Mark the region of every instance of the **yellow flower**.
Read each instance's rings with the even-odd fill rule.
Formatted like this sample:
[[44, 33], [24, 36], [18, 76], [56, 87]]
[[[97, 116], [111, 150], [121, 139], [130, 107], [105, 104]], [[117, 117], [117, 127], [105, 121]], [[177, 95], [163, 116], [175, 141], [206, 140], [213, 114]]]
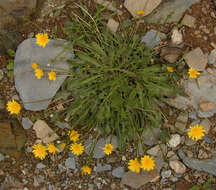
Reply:
[[85, 174], [91, 174], [92, 169], [88, 166], [86, 165], [82, 167], [81, 170], [82, 172], [80, 173]]
[[17, 102], [14, 100], [10, 101], [7, 103], [7, 109], [10, 113], [11, 114], [19, 114], [21, 109], [21, 105]]
[[107, 154], [107, 155], [111, 154], [114, 148], [115, 147], [111, 144], [106, 144], [104, 148], [103, 149], [105, 154]]
[[38, 79], [42, 79], [41, 78], [44, 74], [43, 70], [38, 68], [36, 68], [35, 71], [35, 75]]
[[138, 10], [137, 13], [137, 15], [143, 15], [144, 13], [144, 11], [142, 10]]
[[56, 80], [56, 73], [53, 71], [52, 71], [48, 73], [49, 79], [50, 80]]
[[73, 154], [77, 155], [81, 155], [83, 153], [84, 147], [81, 143], [74, 143], [70, 146], [70, 150], [71, 150]]
[[141, 168], [141, 165], [137, 159], [136, 157], [134, 160], [129, 160], [128, 167], [128, 169], [134, 172], [139, 173]]
[[49, 153], [56, 154], [57, 151], [60, 151], [58, 149], [54, 144], [50, 143], [51, 144], [47, 144], [47, 149]]
[[48, 34], [46, 33], [38, 33], [36, 36], [36, 44], [38, 44], [40, 46], [45, 47], [46, 45], [50, 40], [48, 38]]
[[33, 61], [32, 66], [33, 69], [37, 69], [38, 67], [38, 65], [35, 61], [34, 63]]
[[77, 131], [73, 130], [68, 133], [71, 141], [76, 142], [79, 138], [80, 135]]
[[201, 74], [195, 69], [191, 68], [190, 68], [188, 72], [189, 76], [189, 78], [197, 78], [197, 75]]
[[167, 71], [170, 72], [174, 72], [174, 71], [173, 67], [167, 67]]
[[59, 147], [63, 149], [63, 151], [66, 145], [66, 143], [61, 143]]
[[188, 133], [187, 133], [190, 138], [194, 140], [198, 140], [202, 139], [205, 135], [206, 130], [204, 129], [202, 125], [198, 124], [194, 125], [196, 126], [192, 126], [188, 127], [191, 129], [188, 129]]
[[32, 151], [34, 155], [36, 158], [40, 158], [42, 160], [46, 157], [47, 153], [47, 150], [45, 146], [41, 144], [37, 144], [33, 146], [33, 150]]
[[145, 156], [141, 158], [141, 167], [143, 170], [147, 170], [148, 171], [153, 170], [155, 166], [155, 162], [153, 158], [147, 155], [145, 155]]

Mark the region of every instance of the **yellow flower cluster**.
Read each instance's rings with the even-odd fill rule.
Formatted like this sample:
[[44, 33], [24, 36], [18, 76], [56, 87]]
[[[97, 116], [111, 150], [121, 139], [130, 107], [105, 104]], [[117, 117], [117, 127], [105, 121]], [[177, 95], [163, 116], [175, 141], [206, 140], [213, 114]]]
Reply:
[[148, 171], [153, 170], [155, 166], [155, 162], [153, 158], [147, 155], [146, 155], [141, 158], [141, 162], [139, 162], [137, 158], [129, 160], [128, 167], [128, 169], [134, 172], [139, 173], [141, 169]]
[[200, 74], [196, 69], [192, 68], [190, 68], [188, 72], [189, 76], [189, 78], [197, 78], [199, 74], [200, 76]]
[[40, 33], [36, 34], [36, 43], [39, 47], [40, 46], [44, 48], [50, 40], [49, 41], [48, 34], [46, 33]]

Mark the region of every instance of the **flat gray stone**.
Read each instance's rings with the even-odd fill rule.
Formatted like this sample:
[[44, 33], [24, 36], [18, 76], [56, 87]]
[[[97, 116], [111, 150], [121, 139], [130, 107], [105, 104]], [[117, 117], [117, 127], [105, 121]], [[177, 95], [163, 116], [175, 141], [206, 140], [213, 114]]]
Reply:
[[162, 33], [155, 30], [151, 30], [149, 31], [142, 37], [141, 42], [145, 43], [146, 47], [150, 48], [151, 49], [160, 44], [161, 40], [166, 39], [166, 35]]
[[23, 119], [22, 117], [22, 125], [24, 129], [30, 129], [31, 128], [33, 124], [29, 118], [28, 117], [24, 117]]
[[125, 172], [123, 167], [119, 167], [115, 168], [112, 172], [112, 175], [115, 177], [119, 178], [123, 178], [121, 177], [123, 176]]
[[42, 163], [38, 163], [36, 166], [37, 169], [42, 169], [46, 167], [47, 166]]
[[111, 170], [112, 167], [110, 166], [112, 165], [106, 164], [102, 166], [99, 162], [95, 168], [94, 166], [94, 171], [98, 173], [101, 172], [107, 171]]
[[211, 64], [216, 64], [216, 49], [213, 49], [209, 55], [208, 58], [208, 63]]
[[142, 138], [145, 145], [152, 146], [158, 143], [158, 140], [161, 133], [161, 131], [160, 127], [152, 127], [152, 129], [146, 128], [144, 134], [143, 133], [143, 138]]
[[196, 24], [196, 18], [193, 17], [187, 14], [186, 14], [183, 19], [181, 23], [183, 25], [187, 26], [191, 28], [195, 28], [196, 26], [195, 22]]
[[181, 159], [186, 166], [192, 169], [198, 170], [199, 171], [203, 171], [213, 175], [216, 176], [216, 159], [215, 157], [211, 159], [206, 159], [200, 160], [193, 158], [186, 157], [185, 153], [180, 149], [178, 150], [178, 154]]
[[4, 156], [4, 155], [0, 153], [0, 161], [3, 161], [5, 157]]
[[[28, 110], [34, 111], [38, 111], [46, 109], [51, 101], [51, 100], [58, 90], [66, 77], [65, 73], [69, 72], [69, 66], [66, 61], [67, 59], [75, 57], [72, 51], [65, 51], [61, 54], [64, 48], [63, 45], [66, 45], [67, 42], [61, 39], [57, 40], [52, 40], [47, 44], [45, 48], [39, 47], [35, 42], [35, 38], [31, 38], [23, 41], [18, 47], [16, 53], [14, 62], [14, 66], [15, 86], [24, 104], [24, 108]], [[33, 62], [37, 62], [39, 64], [39, 68], [50, 71], [53, 70], [57, 72], [57, 77], [55, 81], [49, 81], [46, 72], [41, 79], [37, 79], [34, 75], [34, 71], [31, 66]], [[55, 61], [54, 58], [60, 54], [60, 55]]]
[[194, 4], [200, 2], [200, 0], [173, 0], [171, 1], [163, 1], [159, 6], [159, 7], [154, 10], [151, 14], [144, 18], [147, 23], [161, 24], [175, 22], [179, 22], [186, 10]]
[[65, 167], [68, 169], [75, 169], [76, 167], [75, 159], [71, 157], [70, 157], [66, 159], [65, 163]]
[[56, 124], [56, 126], [62, 129], [68, 128], [66, 129], [71, 129], [70, 125], [68, 123], [62, 122], [57, 121]]

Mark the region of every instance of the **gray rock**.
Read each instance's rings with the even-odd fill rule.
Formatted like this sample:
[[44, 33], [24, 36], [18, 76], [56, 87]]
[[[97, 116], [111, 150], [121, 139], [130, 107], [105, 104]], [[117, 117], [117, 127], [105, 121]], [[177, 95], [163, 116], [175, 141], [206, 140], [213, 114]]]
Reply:
[[[216, 49], [213, 49], [208, 57], [208, 63], [211, 64], [216, 64]], [[216, 31], [216, 26], [215, 28], [215, 33]]]
[[115, 19], [110, 18], [108, 21], [107, 26], [111, 31], [115, 33], [118, 29], [119, 24], [120, 23], [114, 20]]
[[121, 177], [123, 176], [125, 172], [123, 167], [117, 167], [119, 168], [115, 168], [112, 172], [112, 175], [115, 177], [119, 178], [123, 178]]
[[214, 141], [207, 135], [206, 134], [203, 138], [204, 141], [210, 144], [214, 144]]
[[195, 120], [197, 120], [197, 113], [195, 111], [191, 111], [190, 113], [189, 111], [189, 118]]
[[162, 171], [161, 174], [162, 178], [169, 178], [170, 177], [172, 173], [171, 170], [164, 170], [166, 171]]
[[172, 134], [170, 139], [168, 143], [168, 146], [172, 148], [174, 148], [178, 146], [181, 142], [181, 138], [180, 135], [176, 134]]
[[0, 161], [3, 161], [5, 157], [4, 156], [4, 155], [0, 153]]
[[179, 158], [180, 157], [185, 165], [190, 168], [193, 169], [200, 171], [203, 171], [213, 175], [216, 176], [216, 159], [215, 157], [211, 159], [197, 160], [199, 159], [190, 158], [186, 157], [184, 152], [180, 149], [178, 151]]
[[181, 32], [182, 31], [180, 31], [176, 28], [174, 28], [172, 32], [171, 40], [174, 45], [180, 45], [183, 41], [183, 36]]
[[202, 125], [206, 132], [206, 134], [208, 134], [211, 128], [212, 123], [206, 118], [207, 119], [202, 120], [200, 124], [201, 125]]
[[4, 72], [0, 69], [0, 82], [2, 80], [4, 76]]
[[153, 146], [153, 145], [157, 144], [159, 137], [161, 133], [161, 131], [160, 127], [152, 127], [152, 129], [148, 128], [145, 129], [144, 133], [142, 138], [145, 145]]
[[187, 26], [191, 28], [195, 28], [196, 27], [195, 22], [196, 24], [196, 19], [193, 17], [187, 14], [186, 14], [183, 19], [181, 23], [183, 25]]
[[[65, 51], [61, 54], [64, 49], [63, 45], [66, 45], [67, 42], [63, 40], [52, 40], [47, 44], [45, 48], [39, 47], [35, 42], [35, 38], [31, 38], [24, 41], [18, 46], [15, 57], [14, 64], [15, 86], [19, 93], [20, 97], [24, 103], [24, 108], [28, 110], [35, 111], [43, 110], [47, 108], [52, 98], [56, 93], [67, 76], [63, 74], [69, 72], [69, 66], [66, 61], [67, 59], [75, 57], [74, 56], [72, 51]], [[37, 62], [40, 68], [48, 71], [53, 70], [57, 71], [57, 76], [56, 81], [48, 81], [47, 73], [39, 80], [34, 76], [34, 72], [31, 66], [32, 62]], [[55, 60], [53, 59], [60, 54], [60, 56]]]
[[25, 118], [22, 118], [22, 125], [24, 129], [30, 129], [31, 128], [33, 124], [31, 120], [27, 117], [23, 117]]
[[151, 48], [151, 49], [160, 44], [161, 40], [166, 39], [166, 35], [162, 33], [155, 30], [151, 30], [149, 31], [142, 37], [141, 42], [145, 43], [146, 47]]
[[70, 157], [66, 159], [65, 163], [65, 167], [68, 169], [75, 169], [76, 167], [75, 159], [71, 157]]
[[192, 146], [196, 144], [196, 141], [191, 139], [192, 138], [186, 137], [185, 142], [186, 145], [188, 146]]
[[187, 126], [188, 117], [188, 113], [186, 112], [182, 112], [182, 114], [181, 112], [177, 118], [177, 122], [176, 120], [175, 127], [179, 130], [180, 130], [181, 133], [184, 133], [185, 132], [186, 124]]
[[[94, 154], [93, 157], [99, 159], [105, 157], [106, 154], [104, 153], [103, 149], [106, 143], [107, 144], [112, 144], [114, 147], [114, 149], [117, 148], [117, 137], [115, 136], [110, 136], [106, 138], [107, 139], [103, 138], [99, 139], [96, 144], [94, 148], [93, 153]], [[84, 144], [85, 147], [85, 151], [88, 155], [93, 147], [92, 146], [93, 140], [91, 139], [87, 139], [89, 140], [86, 140]]]
[[181, 96], [176, 96], [175, 98], [171, 99], [170, 98], [165, 102], [168, 104], [171, 106], [172, 106], [180, 110], [186, 110], [191, 104], [190, 100], [188, 98]]
[[173, 160], [169, 161], [169, 164], [171, 168], [176, 172], [174, 173], [180, 174], [184, 174], [186, 172], [186, 168], [185, 165], [178, 160]]
[[46, 167], [47, 166], [42, 163], [38, 163], [36, 166], [37, 169], [42, 169]]
[[177, 0], [173, 0], [171, 1], [165, 1], [149, 15], [146, 18], [145, 16], [145, 21], [148, 23], [160, 24], [164, 24], [165, 22], [169, 23], [174, 22], [179, 22], [186, 10], [192, 5], [196, 3], [200, 2], [200, 0], [180, 0], [182, 1]]
[[67, 123], [65, 123], [57, 121], [56, 123], [56, 127], [57, 126], [62, 129], [68, 128], [66, 129], [71, 129], [70, 125]]
[[[154, 156], [162, 157], [164, 153], [165, 155], [167, 151], [167, 146], [164, 144], [160, 144], [162, 145], [157, 145], [148, 150], [147, 149], [147, 154]], [[161, 151], [162, 149], [162, 153]]]
[[94, 166], [94, 171], [98, 173], [101, 172], [107, 171], [111, 170], [112, 167], [110, 166], [112, 165], [106, 164], [102, 166], [99, 162], [95, 168]]

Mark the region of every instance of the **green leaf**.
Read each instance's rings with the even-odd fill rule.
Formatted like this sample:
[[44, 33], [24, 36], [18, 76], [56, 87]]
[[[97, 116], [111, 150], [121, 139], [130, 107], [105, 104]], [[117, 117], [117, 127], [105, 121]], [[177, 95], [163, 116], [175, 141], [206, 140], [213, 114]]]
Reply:
[[10, 57], [14, 57], [15, 55], [15, 51], [11, 49], [8, 49], [7, 52]]

